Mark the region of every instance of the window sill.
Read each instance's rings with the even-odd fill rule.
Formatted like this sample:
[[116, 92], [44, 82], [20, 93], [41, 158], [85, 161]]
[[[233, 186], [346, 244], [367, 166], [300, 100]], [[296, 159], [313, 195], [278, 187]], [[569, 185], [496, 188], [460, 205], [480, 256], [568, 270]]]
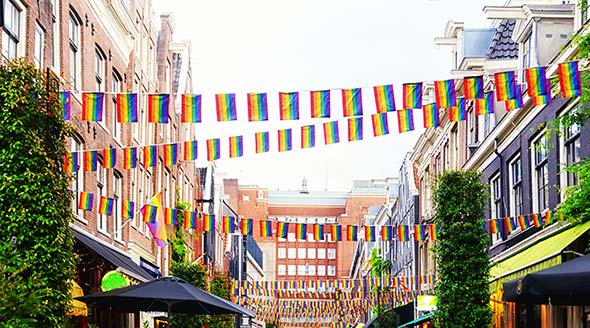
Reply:
[[106, 231], [102, 229], [98, 229], [98, 232], [103, 235], [109, 238], [112, 238], [110, 234]]
[[76, 221], [83, 223], [84, 225], [88, 225], [88, 220], [87, 220], [82, 217], [78, 215], [76, 215], [74, 214]]
[[114, 240], [114, 241], [123, 246], [125, 245], [125, 241], [121, 240], [123, 239], [117, 238], [116, 237], [112, 239]]

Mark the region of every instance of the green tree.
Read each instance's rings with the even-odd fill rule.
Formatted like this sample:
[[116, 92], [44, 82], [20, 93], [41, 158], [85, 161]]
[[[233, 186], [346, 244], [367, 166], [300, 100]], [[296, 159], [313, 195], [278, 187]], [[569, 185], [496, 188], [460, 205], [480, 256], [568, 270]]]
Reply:
[[[388, 309], [388, 306], [381, 301], [384, 294], [390, 292], [389, 288], [381, 287], [373, 287], [374, 291], [377, 292], [378, 298], [378, 303], [376, 307], [377, 317], [373, 323], [373, 326], [377, 328], [396, 327], [399, 323], [399, 316], [392, 309]], [[379, 255], [379, 248], [372, 248], [369, 262], [371, 269], [371, 275], [376, 278], [380, 278], [389, 276], [392, 266], [392, 261], [384, 259]]]
[[[213, 278], [211, 282], [210, 292], [215, 295], [225, 299], [231, 301], [231, 282], [229, 277], [219, 272], [215, 272]], [[214, 315], [208, 316], [207, 321], [210, 328], [232, 328], [234, 325], [234, 315], [230, 314], [225, 314], [223, 315]]]
[[488, 238], [482, 229], [486, 196], [486, 187], [481, 181], [481, 175], [476, 172], [465, 172], [455, 171], [444, 173], [438, 178], [434, 192], [434, 201], [436, 205], [435, 223], [440, 230], [438, 240], [435, 246], [436, 257], [439, 274], [439, 281], [436, 287], [437, 307], [435, 314], [435, 321], [436, 327], [486, 328], [490, 326], [492, 314], [489, 304], [489, 288], [488, 283], [490, 265], [486, 250]]
[[[63, 171], [63, 160], [66, 153], [65, 142], [70, 130], [62, 118], [62, 108], [59, 98], [59, 86], [45, 74], [23, 60], [14, 60], [0, 66], [0, 242], [4, 243], [14, 238], [14, 248], [18, 254], [18, 259], [9, 259], [10, 253], [0, 252], [0, 262], [6, 272], [13, 272], [12, 276], [3, 276], [8, 285], [13, 284], [26, 295], [32, 278], [36, 289], [43, 291], [25, 303], [13, 304], [14, 308], [0, 308], [0, 315], [10, 322], [17, 314], [27, 310], [20, 307], [25, 305], [31, 309], [30, 318], [36, 321], [21, 325], [21, 327], [65, 327], [67, 319], [65, 314], [71, 300], [69, 280], [74, 278], [75, 260], [73, 249], [73, 236], [68, 224], [73, 220], [71, 209], [71, 197], [68, 191], [69, 177]], [[6, 296], [7, 289], [3, 289], [1, 293]]]

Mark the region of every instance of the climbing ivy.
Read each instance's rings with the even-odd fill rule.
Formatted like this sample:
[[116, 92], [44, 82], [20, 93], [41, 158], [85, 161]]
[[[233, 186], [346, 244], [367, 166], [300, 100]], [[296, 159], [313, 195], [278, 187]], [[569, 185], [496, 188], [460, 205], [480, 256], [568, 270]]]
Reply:
[[449, 171], [443, 174], [437, 179], [434, 191], [434, 201], [436, 205], [435, 223], [440, 230], [435, 248], [439, 281], [435, 289], [437, 298], [437, 310], [435, 314], [435, 323], [436, 327], [486, 328], [490, 326], [492, 313], [489, 307], [489, 260], [486, 253], [487, 237], [481, 228], [486, 197], [486, 187], [481, 181], [481, 174], [474, 172]]
[[[66, 323], [66, 312], [71, 300], [69, 280], [74, 277], [75, 259], [73, 251], [73, 237], [69, 225], [72, 220], [71, 197], [68, 191], [69, 178], [63, 171], [63, 159], [66, 153], [65, 142], [70, 130], [63, 120], [57, 85], [42, 72], [23, 60], [13, 60], [0, 65], [0, 245], [13, 240], [11, 252], [0, 252], [3, 284], [1, 294], [9, 293], [24, 302], [0, 303], [0, 316], [7, 322], [18, 322], [20, 314], [27, 313], [29, 321], [15, 326], [24, 327], [64, 327]], [[33, 281], [36, 291], [29, 289]], [[18, 254], [18, 258], [13, 258], [13, 252]]]

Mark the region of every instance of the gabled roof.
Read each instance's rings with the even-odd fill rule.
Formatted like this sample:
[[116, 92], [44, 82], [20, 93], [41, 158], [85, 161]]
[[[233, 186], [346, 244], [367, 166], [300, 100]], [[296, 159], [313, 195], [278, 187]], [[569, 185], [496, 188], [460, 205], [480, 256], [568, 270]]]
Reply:
[[486, 58], [493, 60], [516, 59], [518, 58], [518, 44], [512, 40], [512, 36], [515, 26], [515, 20], [503, 20], [498, 27], [488, 49]]

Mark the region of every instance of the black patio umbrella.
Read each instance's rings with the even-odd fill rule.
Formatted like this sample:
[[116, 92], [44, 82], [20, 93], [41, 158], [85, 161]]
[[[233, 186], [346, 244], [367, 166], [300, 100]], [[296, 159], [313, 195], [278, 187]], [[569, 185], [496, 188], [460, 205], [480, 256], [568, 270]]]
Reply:
[[163, 277], [155, 280], [123, 288], [115, 289], [107, 292], [92, 294], [75, 298], [87, 304], [93, 304], [97, 306], [110, 306], [123, 312], [150, 311], [167, 312], [168, 316], [172, 313], [205, 314], [240, 314], [248, 316], [254, 316], [254, 313], [242, 307], [231, 302], [206, 292], [198, 288], [179, 278], [173, 277]]
[[531, 304], [575, 305], [590, 305], [590, 255], [586, 255], [549, 268], [528, 274], [521, 278], [508, 281], [503, 284], [504, 290], [503, 301]]

